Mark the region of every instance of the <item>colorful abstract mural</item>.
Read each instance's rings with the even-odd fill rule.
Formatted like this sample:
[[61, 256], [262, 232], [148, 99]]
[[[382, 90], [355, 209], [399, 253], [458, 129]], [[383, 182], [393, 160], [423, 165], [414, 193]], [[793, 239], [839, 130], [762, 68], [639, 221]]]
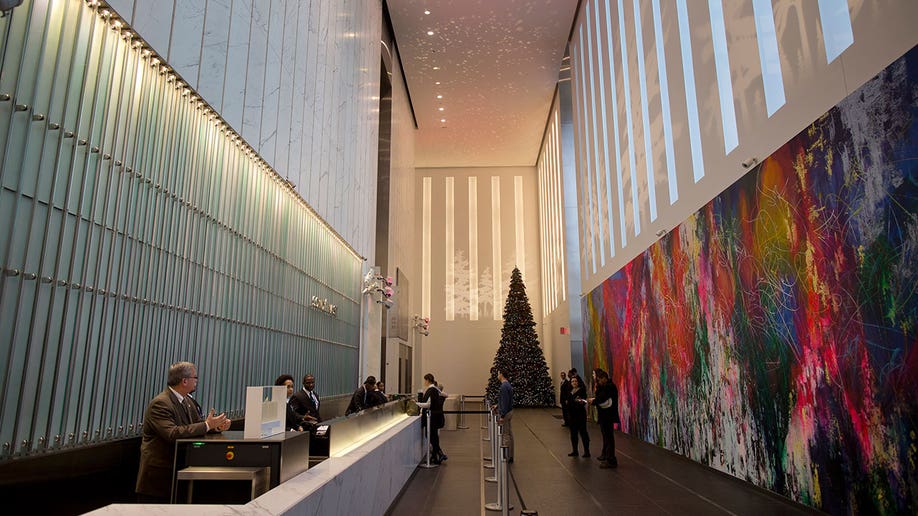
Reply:
[[623, 431], [806, 504], [833, 513], [918, 513], [918, 174], [918, 46], [812, 124], [715, 199], [587, 295], [583, 300], [585, 356], [589, 366], [609, 369], [619, 388]]

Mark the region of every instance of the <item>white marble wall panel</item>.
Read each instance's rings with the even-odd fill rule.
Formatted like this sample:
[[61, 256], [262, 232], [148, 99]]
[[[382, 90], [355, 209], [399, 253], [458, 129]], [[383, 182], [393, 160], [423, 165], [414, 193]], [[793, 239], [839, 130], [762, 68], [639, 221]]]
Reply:
[[294, 30], [292, 24], [285, 23], [286, 10], [285, 1], [270, 2], [270, 12], [268, 24], [264, 88], [258, 149], [263, 158], [269, 162], [274, 163], [276, 155], [278, 119], [282, 116], [279, 110], [279, 101], [284, 45], [284, 34], [287, 28]]
[[291, 149], [289, 147], [292, 118], [294, 75], [297, 53], [297, 36], [300, 26], [294, 22], [298, 19], [300, 2], [293, 0], [287, 0], [282, 19], [286, 21], [284, 28], [281, 49], [280, 81], [279, 85], [277, 117], [277, 130], [274, 161], [279, 170], [285, 170], [289, 176], [289, 157]]
[[199, 72], [201, 60], [202, 42], [207, 4], [207, 0], [183, 0], [175, 3], [173, 22], [173, 27], [168, 54], [165, 56], [167, 61], [181, 77], [185, 79], [192, 88], [198, 89]]
[[200, 62], [198, 69], [197, 90], [214, 106], [219, 110], [223, 103], [224, 85], [228, 63], [227, 57], [233, 1], [229, 0], [208, 0], [203, 29], [202, 44]]
[[124, 20], [131, 20], [133, 14], [134, 0], [111, 0], [107, 2], [112, 9]]
[[[374, 255], [376, 175], [378, 124], [380, 41], [382, 10], [381, 0], [200, 0], [175, 2], [151, 0], [117, 0], [112, 4], [152, 47], [172, 65], [273, 168], [296, 184], [298, 191], [317, 212], [365, 257]], [[397, 109], [409, 109], [406, 102]]]
[[173, 11], [174, 3], [157, 0], [135, 0], [134, 7], [130, 20], [130, 24], [162, 57], [168, 54], [173, 18]]
[[[233, 0], [228, 36], [227, 53], [225, 64], [225, 76], [223, 88], [223, 97], [220, 106], [221, 114], [225, 121], [241, 134], [242, 120], [246, 88], [246, 79], [248, 63], [248, 50], [250, 29], [253, 6], [251, 0]], [[215, 61], [214, 66], [220, 66]]]
[[261, 124], [263, 113], [265, 87], [268, 33], [271, 12], [270, 8], [271, 2], [255, 0], [253, 4], [251, 22], [249, 30], [248, 55], [248, 65], [245, 78], [245, 98], [242, 116], [242, 136], [255, 148], [259, 150]]

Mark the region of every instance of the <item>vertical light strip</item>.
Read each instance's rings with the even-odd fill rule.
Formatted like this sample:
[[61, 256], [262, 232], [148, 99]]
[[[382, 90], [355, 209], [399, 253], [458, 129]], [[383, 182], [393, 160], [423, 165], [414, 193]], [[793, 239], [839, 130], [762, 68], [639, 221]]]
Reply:
[[[600, 111], [602, 122], [602, 139], [604, 163], [604, 178], [606, 199], [607, 221], [609, 232], [609, 256], [613, 258], [616, 254], [613, 215], [613, 198], [611, 190], [612, 176], [613, 172], [610, 163], [609, 138], [609, 127], [607, 116], [605, 81], [605, 66], [600, 66], [598, 72], [600, 91]], [[597, 14], [593, 19], [595, 28], [597, 47], [597, 54], [598, 62], [603, 64], [607, 62], [603, 55], [603, 47], [600, 33], [601, 22], [598, 13], [598, 3], [596, 3]], [[615, 156], [616, 162], [619, 157]]]
[[[574, 172], [577, 176], [575, 183], [577, 190], [576, 194], [577, 202], [577, 215], [579, 241], [582, 247], [587, 234], [586, 221], [585, 196], [581, 170], [585, 167], [583, 158], [585, 142], [583, 123], [583, 111], [584, 101], [580, 96], [581, 67], [579, 66], [582, 59], [582, 46], [575, 41], [571, 41], [571, 92], [573, 105], [572, 116], [575, 129], [574, 133], [575, 141], [575, 163]], [[585, 252], [578, 253], [580, 261], [580, 270], [586, 273], [588, 260]], [[577, 32], [582, 35], [582, 25]]]
[[[622, 176], [620, 133], [618, 113], [618, 103], [616, 79], [614, 61], [610, 51], [608, 70], [610, 77], [610, 83], [612, 99], [611, 106], [613, 117], [613, 128], [615, 148], [615, 155], [619, 218], [619, 222], [621, 245], [623, 249], [627, 244], [627, 238], [625, 227], [624, 190]], [[605, 20], [608, 44], [611, 50], [613, 39], [613, 27], [611, 19], [611, 0], [606, 0], [605, 5]]]
[[525, 230], [524, 223], [523, 188], [523, 180], [522, 176], [514, 176], [514, 198], [515, 220], [515, 254], [516, 266], [519, 268], [525, 282], [526, 279], [526, 273], [525, 262], [526, 264], [524, 234]]
[[500, 178], [492, 175], [491, 180], [492, 236], [492, 253], [493, 281], [493, 316], [494, 320], [502, 320], [502, 288], [504, 280], [501, 265], [502, 261], [501, 254], [500, 189]]
[[477, 177], [469, 177], [468, 182], [469, 198], [468, 202], [469, 206], [469, 287], [469, 319], [476, 322], [479, 318], [479, 284], [478, 261], [478, 220], [477, 215], [478, 211], [477, 194]]
[[731, 73], [728, 52], [722, 0], [708, 0], [712, 33], [712, 39], [714, 50], [715, 66], [720, 102], [725, 150], [726, 155], [738, 146], [738, 137], [732, 86]]
[[454, 193], [455, 183], [454, 177], [446, 177], [445, 184], [445, 262], [446, 269], [445, 276], [445, 316], [447, 321], [453, 321], [455, 318], [455, 301], [456, 297], [455, 288], [455, 205]]
[[650, 221], [654, 222], [657, 217], [654, 168], [653, 163], [654, 156], [652, 146], [652, 138], [650, 132], [649, 105], [647, 90], [642, 24], [639, 0], [633, 0], [636, 49], [642, 111], [643, 135], [645, 151], [645, 163], [647, 178], [648, 197], [650, 213]]
[[432, 182], [431, 177], [423, 177], [423, 203], [422, 226], [422, 313], [423, 317], [430, 317], [431, 313], [431, 217], [432, 191]]
[[[596, 261], [595, 237], [594, 232], [595, 226], [594, 221], [596, 217], [594, 212], [596, 204], [593, 199], [591, 172], [593, 167], [591, 158], [593, 147], [590, 143], [592, 139], [587, 133], [587, 129], [593, 114], [589, 112], [586, 102], [592, 97], [587, 92], [587, 81], [591, 79], [586, 70], [584, 59], [580, 59], [581, 69], [582, 108], [584, 115], [584, 119], [581, 125], [584, 131], [583, 146], [586, 163], [580, 173], [583, 182], [586, 186], [588, 215], [585, 225], [588, 232], [586, 236], [590, 239], [589, 254], [588, 258], [591, 262], [591, 269], [594, 274], [597, 270]], [[584, 32], [581, 27], [580, 36], [581, 57], [583, 57], [583, 40]], [[588, 47], [588, 58], [592, 67], [591, 47]], [[590, 11], [587, 9], [587, 16]]]
[[[548, 261], [547, 251], [548, 247], [548, 242], [546, 236], [545, 214], [547, 207], [545, 187], [545, 169], [546, 149], [544, 146], [540, 152], [540, 156], [537, 164], [538, 180], [539, 203], [540, 253], [541, 261], [540, 265], [541, 279], [543, 287], [543, 292], [547, 292], [550, 288], [546, 268]], [[547, 302], [549, 297], [547, 294], [542, 296], [542, 302], [543, 314], [549, 313]]]
[[692, 152], [693, 178], [696, 183], [705, 176], [701, 141], [699, 117], [694, 72], [694, 68], [691, 41], [691, 29], [689, 22], [686, 0], [676, 0], [678, 15], [679, 31], [684, 83], [686, 98], [687, 113], [690, 143]]
[[761, 65], [767, 113], [770, 118], [786, 101], [781, 68], [771, 0], [753, 0], [753, 6], [757, 40]]
[[637, 178], [633, 122], [631, 110], [632, 106], [630, 92], [631, 88], [627, 50], [626, 29], [623, 0], [618, 0], [618, 7], [620, 50], [622, 63], [623, 83], [627, 128], [629, 138], [628, 143], [629, 164], [630, 168], [634, 231], [635, 237], [641, 233], [639, 205], [637, 189]]
[[822, 30], [826, 52], [827, 62], [831, 63], [848, 47], [853, 43], [853, 33], [847, 0], [818, 0]]
[[552, 299], [553, 307], [557, 307], [559, 303], [559, 293], [564, 287], [556, 282], [558, 277], [557, 270], [560, 256], [563, 252], [562, 247], [559, 243], [560, 233], [560, 228], [557, 224], [557, 220], [559, 216], [559, 211], [563, 209], [558, 182], [560, 151], [558, 144], [557, 134], [558, 108], [555, 108], [555, 122], [550, 133], [550, 162], [549, 177], [551, 181], [550, 188], [552, 195], [552, 218], [550, 223], [552, 227], [552, 259], [550, 272], [550, 276], [554, 284], [552, 291]]
[[678, 200], [678, 186], [674, 155], [674, 145], [672, 131], [671, 111], [669, 97], [667, 72], [660, 6], [659, 0], [652, 0], [656, 53], [657, 57], [660, 89], [661, 105], [664, 134], [664, 143], [666, 160], [670, 206]]
[[546, 282], [550, 282], [551, 286], [550, 296], [548, 296], [548, 305], [552, 311], [558, 305], [555, 301], [557, 298], [556, 292], [557, 287], [554, 280], [555, 246], [555, 230], [553, 223], [555, 212], [557, 208], [555, 201], [554, 182], [553, 178], [555, 154], [552, 138], [551, 127], [549, 127], [545, 140], [545, 188], [548, 195], [546, 200], [548, 205], [546, 224], [546, 229], [548, 237], [548, 245], [546, 250], [548, 254], [548, 260], [546, 264]]
[[561, 301], [566, 300], [566, 282], [564, 252], [564, 236], [563, 232], [564, 228], [563, 224], [565, 207], [563, 201], [562, 179], [563, 171], [563, 165], [560, 142], [560, 116], [559, 109], [556, 109], [554, 114], [553, 133], [553, 143], [552, 148], [555, 155], [554, 168], [554, 175], [556, 187], [558, 212], [556, 216], [556, 222], [558, 229], [558, 233], [556, 241], [557, 249], [556, 259], [560, 265], [561, 279], [557, 289], [561, 294]]
[[[606, 255], [605, 250], [605, 238], [603, 238], [603, 232], [606, 221], [602, 213], [602, 193], [601, 178], [604, 173], [600, 168], [600, 158], [601, 150], [604, 146], [600, 146], [600, 138], [604, 139], [599, 122], [599, 112], [596, 105], [596, 99], [603, 94], [597, 91], [595, 83], [596, 74], [594, 70], [594, 57], [593, 48], [596, 46], [598, 63], [602, 63], [598, 42], [593, 37], [593, 29], [595, 17], [591, 15], [590, 5], [595, 7], [595, 3], [589, 3], [586, 9], [587, 42], [588, 46], [590, 91], [591, 112], [593, 143], [593, 166], [590, 172], [592, 176], [591, 181], [595, 179], [595, 184], [591, 184], [593, 188], [595, 203], [593, 223], [597, 231], [594, 235], [593, 241], [594, 249], [599, 255], [599, 266], [604, 268]], [[601, 68], [597, 65], [601, 76]]]

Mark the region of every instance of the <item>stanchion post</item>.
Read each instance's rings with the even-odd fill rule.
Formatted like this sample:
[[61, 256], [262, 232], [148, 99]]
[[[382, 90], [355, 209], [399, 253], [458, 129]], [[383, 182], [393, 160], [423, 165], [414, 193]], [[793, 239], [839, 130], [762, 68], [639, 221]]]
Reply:
[[[489, 432], [490, 450], [491, 454], [488, 459], [491, 463], [484, 464], [484, 468], [489, 469], [496, 469], [496, 464], [499, 458], [496, 449], [497, 437], [496, 439], [497, 429], [496, 416], [493, 412], [489, 410], [488, 418], [489, 416]], [[491, 482], [494, 482], [494, 476], [485, 479]]]
[[481, 440], [485, 441], [491, 441], [492, 427], [494, 423], [492, 417], [492, 411], [489, 403], [486, 403], [486, 408], [489, 414], [488, 419], [488, 433], [486, 437]]
[[426, 459], [426, 463], [419, 464], [418, 467], [428, 469], [438, 467], [438, 464], [431, 464], [430, 459], [431, 452], [430, 447], [430, 437], [432, 429], [431, 426], [431, 413], [430, 409], [427, 409], [427, 421], [426, 440], [425, 445]]
[[[506, 448], [499, 446], [494, 457], [499, 457], [496, 462], [495, 474], [497, 483], [497, 501], [485, 504], [485, 510], [500, 511], [505, 515], [513, 508], [509, 500], [507, 480], [508, 465], [506, 459], [505, 453], [499, 453], [502, 451], [506, 452]], [[497, 429], [497, 433], [495, 441], [502, 441], [502, 425], [498, 425]]]
[[512, 507], [510, 503], [508, 474], [509, 466], [507, 455], [508, 453], [508, 448], [503, 444], [503, 440], [501, 440], [500, 449], [500, 465], [500, 479], [498, 483], [498, 488], [500, 489], [501, 493], [500, 499], [502, 503], [502, 516], [509, 516], [509, 511]]
[[461, 394], [459, 399], [460, 409], [460, 413], [458, 416], [457, 429], [468, 429], [469, 427], [465, 425], [465, 394]]

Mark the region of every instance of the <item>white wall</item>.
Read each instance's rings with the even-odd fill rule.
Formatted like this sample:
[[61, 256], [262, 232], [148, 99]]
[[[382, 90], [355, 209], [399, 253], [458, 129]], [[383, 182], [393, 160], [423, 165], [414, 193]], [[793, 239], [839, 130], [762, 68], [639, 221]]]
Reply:
[[[826, 49], [819, 1], [775, 0], [761, 4], [771, 7], [786, 103], [768, 116], [753, 1], [648, 1], [584, 0], [572, 34], [571, 63], [578, 159], [578, 194], [581, 223], [583, 291], [589, 291], [657, 240], [656, 232], [673, 228], [747, 172], [740, 164], [751, 157], [764, 158], [918, 42], [914, 22], [918, 17], [918, 3], [911, 0], [839, 0], [842, 8], [847, 5], [854, 42], [830, 62]], [[738, 137], [738, 146], [729, 150], [725, 144], [720, 91], [717, 86], [716, 41], [710, 5], [722, 5], [725, 24], [728, 78]], [[704, 176], [696, 183], [684, 76], [687, 70], [694, 72]], [[645, 159], [645, 136], [640, 79], [646, 77], [647, 131], [652, 146], [650, 159]], [[678, 199], [671, 204], [667, 148], [672, 152]], [[664, 52], [666, 80], [662, 82], [657, 50], [656, 19]], [[683, 58], [681, 37], [687, 34], [691, 44], [692, 68]], [[685, 4], [689, 31], [680, 30], [678, 5]], [[672, 145], [667, 142], [664, 123], [668, 118], [672, 123]], [[618, 120], [619, 152], [615, 153], [615, 116]], [[656, 202], [657, 216], [653, 221], [650, 212], [651, 198]], [[653, 166], [653, 181], [647, 179], [648, 163]], [[663, 110], [664, 94], [669, 100], [670, 111]], [[639, 53], [645, 63], [642, 75], [638, 59]], [[633, 168], [630, 162], [629, 149], [635, 152]]]
[[[537, 175], [534, 167], [503, 167], [493, 168], [417, 169], [417, 222], [420, 234], [415, 248], [420, 258], [421, 280], [416, 282], [423, 315], [430, 315], [430, 336], [420, 338], [420, 369], [415, 376], [416, 389], [424, 373], [432, 372], [450, 393], [481, 394], [485, 389], [495, 353], [499, 345], [502, 313], [508, 290], [510, 274], [515, 264], [519, 265], [536, 323], [542, 319], [540, 275]], [[498, 275], [490, 274], [498, 294], [493, 297], [485, 276], [494, 270], [495, 250], [499, 251]], [[429, 183], [429, 235], [425, 235], [425, 181]], [[477, 185], [473, 191], [478, 210], [470, 209], [470, 177]], [[516, 177], [521, 181], [521, 204], [517, 204]], [[498, 246], [493, 245], [496, 224], [499, 230]], [[455, 277], [451, 289], [447, 290], [449, 273]], [[425, 238], [430, 243], [429, 254], [424, 251]], [[428, 296], [429, 307], [425, 314], [424, 297]], [[448, 196], [450, 182], [453, 190], [452, 202]], [[429, 270], [429, 282], [424, 279], [424, 270]], [[494, 180], [499, 184], [499, 190], [493, 188]], [[477, 293], [478, 303], [471, 302]]]
[[110, 5], [273, 167], [283, 176], [294, 182], [301, 196], [364, 257], [374, 256], [378, 108], [382, 12], [380, 0], [293, 1], [275, 0], [111, 0]]

